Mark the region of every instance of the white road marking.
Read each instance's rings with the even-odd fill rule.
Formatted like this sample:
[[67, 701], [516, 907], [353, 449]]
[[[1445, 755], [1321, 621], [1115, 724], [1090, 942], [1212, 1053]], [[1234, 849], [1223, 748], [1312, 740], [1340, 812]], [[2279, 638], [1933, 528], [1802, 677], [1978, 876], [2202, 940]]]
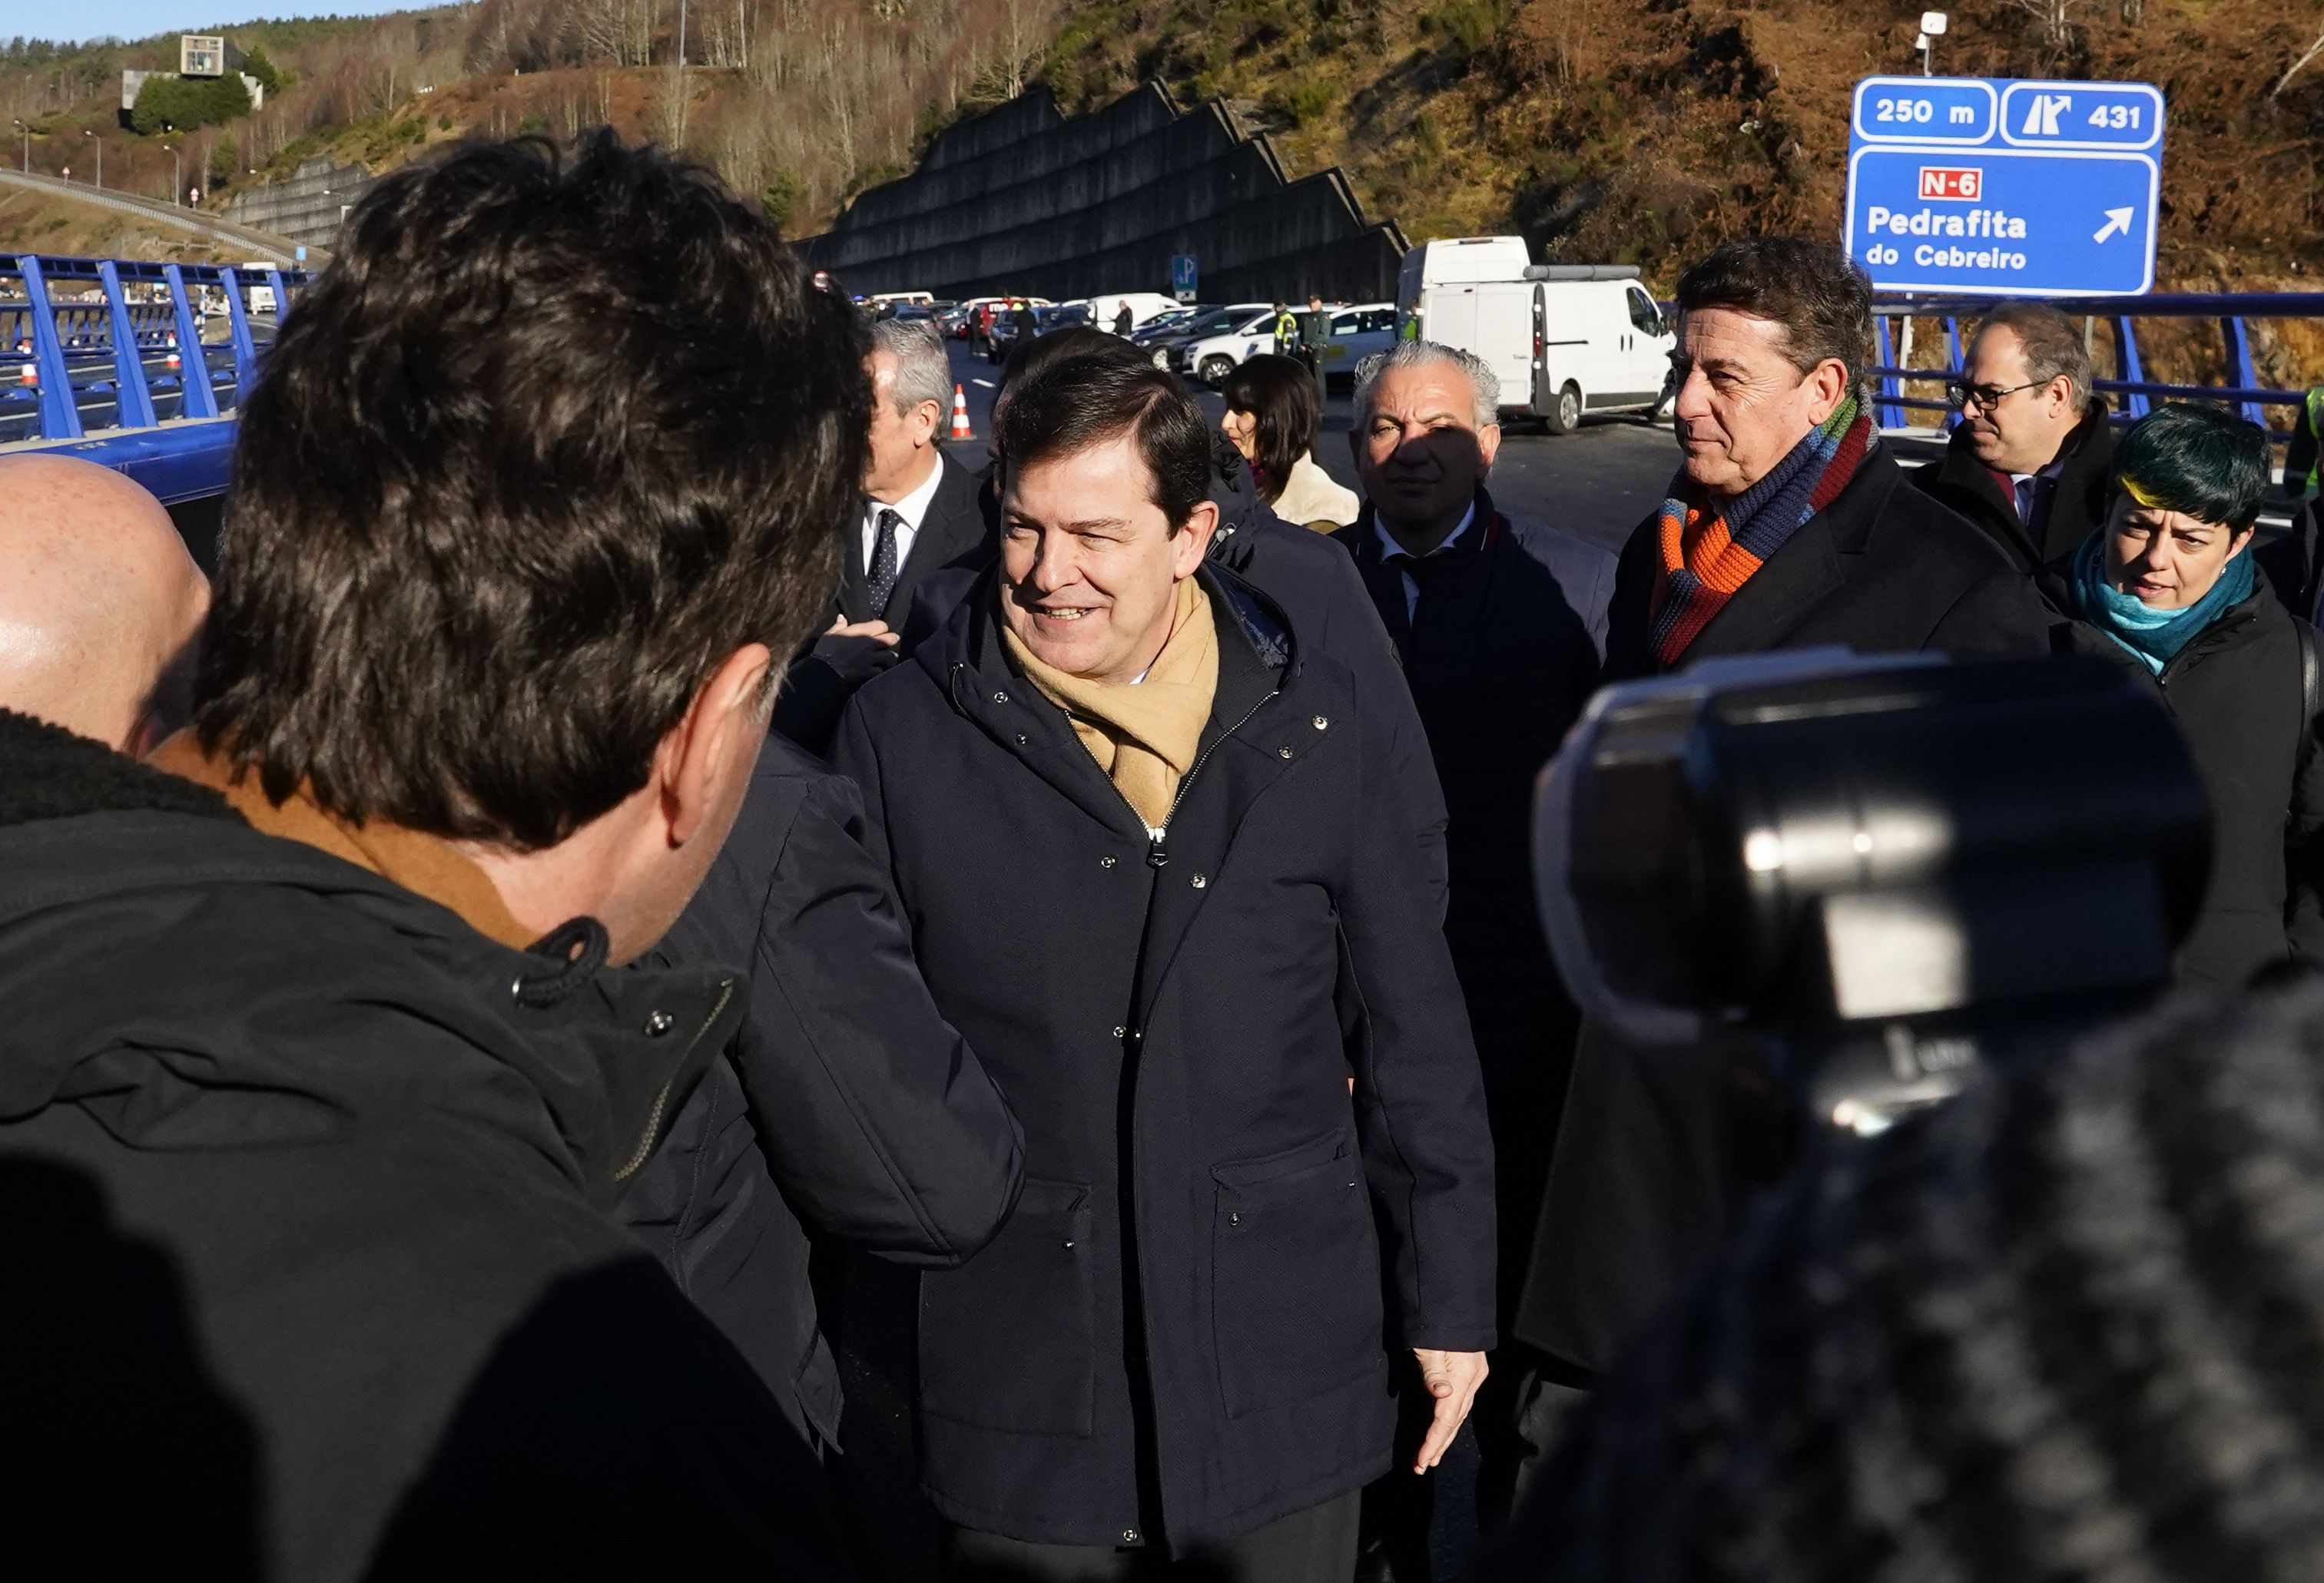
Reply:
[[993, 382], [980, 378], [973, 378], [971, 382], [976, 384], [981, 388], [989, 389], [994, 388]]

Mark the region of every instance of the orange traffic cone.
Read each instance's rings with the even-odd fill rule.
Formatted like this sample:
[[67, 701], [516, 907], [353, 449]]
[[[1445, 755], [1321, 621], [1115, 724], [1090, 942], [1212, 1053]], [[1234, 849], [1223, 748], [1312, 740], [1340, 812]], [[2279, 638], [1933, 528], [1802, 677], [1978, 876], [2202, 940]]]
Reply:
[[27, 387], [36, 387], [39, 382], [37, 371], [34, 364], [28, 363], [23, 366], [20, 376], [21, 384]]
[[972, 431], [963, 387], [956, 382], [951, 421], [950, 437], [953, 440], [973, 440], [974, 437]]

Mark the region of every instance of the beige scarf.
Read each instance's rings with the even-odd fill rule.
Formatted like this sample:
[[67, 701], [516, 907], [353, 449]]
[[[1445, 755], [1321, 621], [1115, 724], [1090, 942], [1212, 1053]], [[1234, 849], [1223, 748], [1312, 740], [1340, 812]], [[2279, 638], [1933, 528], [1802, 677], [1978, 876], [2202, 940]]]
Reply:
[[1178, 783], [1194, 763], [1213, 705], [1218, 677], [1217, 638], [1209, 600], [1195, 577], [1178, 582], [1173, 630], [1142, 681], [1135, 685], [1108, 685], [1074, 676], [1044, 663], [1030, 653], [1004, 622], [1002, 629], [1010, 654], [1021, 672], [1067, 713], [1080, 741], [1152, 831], [1167, 824]]

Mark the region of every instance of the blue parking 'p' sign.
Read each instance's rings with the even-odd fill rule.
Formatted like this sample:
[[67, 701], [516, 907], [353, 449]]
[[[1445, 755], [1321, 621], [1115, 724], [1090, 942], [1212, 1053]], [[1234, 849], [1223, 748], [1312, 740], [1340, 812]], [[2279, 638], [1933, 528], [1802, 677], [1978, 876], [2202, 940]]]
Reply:
[[2148, 84], [1877, 77], [1858, 83], [1851, 118], [1846, 246], [1880, 290], [1948, 294], [2089, 296], [2140, 293], [2153, 281], [2164, 103], [2161, 90]]
[[1198, 281], [1197, 261], [1194, 255], [1173, 255], [1170, 265], [1172, 293], [1181, 303], [1191, 303], [1195, 299]]

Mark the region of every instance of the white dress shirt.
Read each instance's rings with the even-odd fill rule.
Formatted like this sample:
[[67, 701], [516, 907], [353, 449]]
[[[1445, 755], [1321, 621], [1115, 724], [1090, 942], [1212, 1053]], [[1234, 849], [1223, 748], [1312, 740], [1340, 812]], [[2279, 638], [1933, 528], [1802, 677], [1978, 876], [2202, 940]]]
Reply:
[[943, 477], [943, 458], [939, 453], [927, 480], [901, 499], [891, 503], [867, 498], [860, 532], [862, 567], [867, 575], [872, 570], [877, 545], [880, 513], [884, 510], [893, 510], [901, 520], [895, 532], [899, 572], [908, 558], [912, 545]]
[[[1374, 524], [1375, 533], [1381, 548], [1381, 560], [1384, 565], [1400, 561], [1410, 562], [1416, 558], [1390, 535], [1376, 516]], [[1475, 516], [1475, 507], [1472, 502], [1458, 523], [1437, 548], [1429, 552], [1430, 557], [1449, 554], [1472, 523]], [[1401, 568], [1408, 622], [1415, 617], [1419, 594], [1418, 584], [1406, 568]]]

